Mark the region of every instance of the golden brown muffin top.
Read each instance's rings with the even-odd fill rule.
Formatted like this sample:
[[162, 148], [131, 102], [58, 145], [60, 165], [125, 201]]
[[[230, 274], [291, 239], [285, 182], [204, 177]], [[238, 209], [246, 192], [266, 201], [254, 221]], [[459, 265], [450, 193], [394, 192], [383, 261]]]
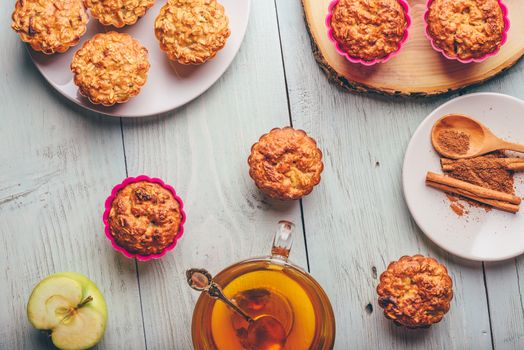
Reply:
[[427, 20], [428, 24], [428, 31], [436, 46], [444, 51], [448, 56], [463, 59], [480, 58], [499, 49], [501, 45], [505, 28], [503, 13], [498, 0], [434, 0], [430, 6]]
[[448, 311], [453, 296], [452, 281], [445, 266], [438, 263], [435, 259], [418, 255], [413, 256], [403, 256], [398, 261], [392, 262], [380, 277], [380, 282], [377, 288], [379, 305], [384, 309], [384, 315], [398, 324], [412, 328], [427, 327], [440, 321]]
[[68, 48], [77, 44], [80, 38], [86, 31], [88, 20], [88, 16], [82, 3], [82, 0], [17, 0], [12, 17], [12, 27], [19, 35], [22, 41], [29, 43], [34, 50], [49, 54], [65, 52]]
[[112, 202], [108, 220], [111, 233], [117, 244], [129, 252], [144, 255], [159, 254], [172, 244], [177, 236], [182, 218], [180, 211], [180, 205], [171, 192], [159, 184], [144, 181], [129, 184], [119, 191]]
[[182, 64], [201, 64], [213, 58], [219, 50], [223, 48], [230, 34], [228, 18], [225, 14], [224, 7], [215, 0], [170, 0], [162, 8], [155, 22], [155, 33], [160, 43], [161, 49], [167, 53], [170, 60], [176, 61]]
[[335, 39], [341, 44], [343, 50], [351, 56], [368, 61], [383, 58], [393, 52], [397, 51], [404, 37], [407, 26], [407, 23], [403, 7], [397, 0], [340, 0], [335, 6], [333, 10], [333, 15], [331, 19], [331, 25]]
[[124, 33], [109, 32], [98, 34], [86, 42], [80, 50], [76, 52], [71, 65], [71, 69], [75, 75], [74, 80], [82, 95], [86, 96], [94, 103], [108, 106], [128, 101], [130, 97], [136, 96], [146, 81], [149, 68], [148, 53], [147, 49], [129, 35]]
[[84, 0], [86, 7], [90, 10], [92, 15], [100, 21], [104, 25], [112, 25], [119, 28], [136, 23], [139, 18], [145, 15], [146, 11], [154, 5], [155, 0]]
[[270, 197], [280, 199], [297, 199], [310, 193], [315, 185], [320, 182], [320, 175], [323, 169], [322, 154], [318, 148], [316, 142], [303, 131], [287, 127], [282, 129], [276, 128], [262, 136], [258, 142], [253, 145], [248, 161], [250, 168], [249, 173], [259, 188]]

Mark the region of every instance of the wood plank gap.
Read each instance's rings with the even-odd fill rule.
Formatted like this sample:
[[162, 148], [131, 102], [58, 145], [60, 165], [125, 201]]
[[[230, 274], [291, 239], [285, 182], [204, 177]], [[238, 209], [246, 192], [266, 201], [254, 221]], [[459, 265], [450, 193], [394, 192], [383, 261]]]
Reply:
[[135, 264], [135, 268], [137, 281], [140, 306], [142, 321], [142, 326], [144, 338], [145, 350], [148, 350], [147, 336], [145, 326], [145, 319], [143, 309], [142, 296], [140, 280], [139, 273], [139, 268], [138, 263], [136, 257], [134, 260]]
[[520, 276], [519, 272], [517, 259], [514, 259], [514, 263], [516, 272], [517, 281], [519, 296], [519, 298], [521, 309], [524, 315], [524, 306], [522, 300], [522, 293], [520, 283]]
[[303, 204], [302, 199], [299, 200], [300, 204], [300, 209], [303, 232], [303, 236], [305, 249], [307, 268], [307, 271], [310, 272], [310, 265], [308, 249], [307, 241], [307, 237], [306, 232], [304, 215]]
[[[278, 0], [274, 0], [274, 4], [276, 19], [278, 36], [279, 38], [279, 42], [281, 58], [284, 76], [285, 89], [287, 102], [289, 122], [290, 122], [290, 126], [293, 127], [293, 122], [291, 113], [291, 109], [289, 91], [287, 78], [286, 67], [284, 59], [284, 56], [282, 43], [282, 39], [280, 31], [280, 22], [278, 12], [278, 7], [276, 1]], [[302, 208], [302, 203], [300, 200], [301, 206]], [[307, 251], [307, 244], [306, 246], [306, 253]]]
[[125, 146], [125, 139], [123, 129], [123, 121], [121, 116], [120, 119], [120, 124], [121, 132], [122, 144], [124, 160], [125, 169], [126, 177], [128, 177], [128, 169], [126, 153]]
[[486, 297], [487, 307], [488, 317], [490, 329], [490, 333], [492, 349], [495, 350], [494, 338], [491, 314], [490, 304], [488, 288], [486, 278], [485, 264], [486, 263], [482, 262], [482, 266], [483, 280]]
[[[136, 278], [137, 282], [139, 299], [141, 315], [145, 350], [149, 349], [148, 348], [147, 337], [145, 327], [145, 319], [143, 309], [142, 296], [140, 280], [139, 273], [139, 268], [138, 263], [136, 258], [134, 258]], [[120, 123], [122, 143], [123, 154], [124, 158], [124, 162], [126, 177], [129, 177], [128, 170], [127, 159], [125, 145], [125, 138], [123, 130], [123, 121], [121, 116], [120, 119]]]
[[[274, 4], [277, 26], [277, 30], [279, 38], [279, 42], [284, 78], [286, 96], [288, 112], [289, 121], [292, 128], [293, 124], [291, 109], [291, 104], [288, 85], [286, 69], [283, 50], [282, 41], [280, 30], [280, 25], [278, 11], [277, 0], [274, 0]], [[307, 271], [310, 272], [310, 264], [308, 250], [307, 239], [304, 214], [303, 205], [302, 199], [299, 200], [300, 206], [300, 210], [302, 226], [303, 230], [302, 231], [303, 235], [306, 258], [307, 267]]]

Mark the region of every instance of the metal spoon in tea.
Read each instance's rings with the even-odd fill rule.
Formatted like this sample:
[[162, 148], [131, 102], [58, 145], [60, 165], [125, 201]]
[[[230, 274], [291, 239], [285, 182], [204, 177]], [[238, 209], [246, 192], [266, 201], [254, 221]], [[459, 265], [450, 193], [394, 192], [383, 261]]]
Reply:
[[223, 294], [221, 287], [213, 281], [212, 275], [206, 269], [191, 269], [186, 272], [187, 281], [190, 287], [200, 292], [204, 292], [213, 298], [220, 300], [230, 307], [232, 310], [242, 316], [249, 324], [247, 331], [247, 342], [250, 350], [280, 350], [284, 347], [287, 337], [286, 332], [281, 322], [272, 316], [268, 315], [261, 315], [253, 319], [245, 312]]
[[[494, 135], [492, 131], [478, 121], [468, 116], [459, 114], [448, 114], [436, 121], [432, 129], [431, 136], [432, 143], [436, 151], [443, 156], [447, 158], [456, 159], [471, 158], [499, 150], [509, 150], [513, 151], [524, 152], [524, 145], [517, 144], [508, 142], [501, 139]], [[467, 147], [467, 151], [459, 153], [451, 149], [444, 144], [443, 139], [439, 136], [446, 131], [453, 131], [461, 135], [465, 135], [469, 140]]]

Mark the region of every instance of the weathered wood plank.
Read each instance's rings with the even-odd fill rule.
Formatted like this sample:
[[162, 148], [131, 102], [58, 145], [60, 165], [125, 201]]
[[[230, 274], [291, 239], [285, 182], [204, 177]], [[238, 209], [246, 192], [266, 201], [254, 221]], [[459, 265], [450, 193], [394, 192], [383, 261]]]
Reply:
[[[329, 83], [314, 61], [299, 2], [277, 1], [277, 6], [293, 123], [317, 136], [326, 156], [326, 168], [320, 188], [304, 206], [304, 212], [311, 271], [326, 288], [334, 303], [337, 317], [337, 349], [406, 349], [410, 348], [441, 349], [469, 348], [488, 349], [492, 347], [487, 301], [481, 264], [466, 262], [447, 254], [428, 241], [414, 224], [404, 203], [401, 185], [401, 169], [405, 148], [415, 128], [430, 111], [453, 96], [421, 100], [392, 99], [369, 95], [356, 95], [343, 92]], [[376, 300], [377, 282], [374, 267], [379, 275], [390, 261], [415, 253], [429, 254], [446, 264], [455, 283], [455, 294], [451, 311], [442, 323], [424, 331], [407, 331], [394, 326], [382, 316]], [[491, 83], [491, 87], [508, 79], [508, 75]], [[512, 74], [518, 75], [519, 66]]]
[[[450, 257], [427, 241], [411, 221], [401, 195], [400, 172], [404, 149], [416, 126], [430, 110], [451, 97], [428, 100], [392, 100], [371, 96], [357, 96], [343, 93], [329, 84], [314, 63], [298, 2], [277, 1], [294, 123], [317, 138], [326, 155], [326, 168], [321, 185], [304, 202], [312, 272], [330, 294], [337, 315], [338, 331], [337, 349], [362, 348], [402, 349], [407, 348], [492, 348], [481, 266]], [[99, 349], [142, 349], [144, 342], [134, 262], [113, 252], [103, 236], [101, 220], [102, 204], [110, 189], [125, 176], [119, 121], [85, 113], [57, 96], [36, 72], [15, 35], [7, 30], [1, 36], [5, 49], [0, 52], [0, 74], [5, 81], [0, 87], [0, 250], [0, 264], [5, 282], [0, 285], [0, 295], [6, 302], [0, 303], [0, 348], [47, 349], [49, 342], [26, 323], [25, 304], [34, 284], [49, 273], [66, 269], [85, 273], [96, 281], [106, 296], [110, 313], [108, 331]], [[281, 204], [267, 201], [256, 191], [247, 173], [246, 160], [250, 145], [269, 128], [289, 124], [273, 3], [255, 0], [249, 34], [236, 62], [216, 86], [192, 104], [166, 116], [144, 120], [125, 121], [125, 142], [130, 176], [143, 172], [162, 177], [175, 186], [185, 200], [189, 218], [186, 235], [174, 252], [158, 262], [140, 264], [140, 276], [147, 337], [150, 349], [191, 349], [190, 329], [191, 315], [197, 296], [184, 286], [183, 271], [190, 266], [206, 266], [215, 273], [236, 260], [267, 253], [276, 220], [288, 217], [297, 223], [298, 236], [292, 259], [306, 267], [298, 203]], [[410, 332], [395, 328], [382, 317], [374, 299], [376, 282], [373, 265], [380, 273], [389, 261], [415, 252], [429, 253], [447, 264], [456, 284], [452, 311], [442, 323], [426, 331]], [[523, 288], [524, 260], [520, 259], [485, 266], [495, 349], [524, 348]], [[504, 92], [524, 99], [523, 62], [517, 68], [478, 90]], [[0, 12], [0, 24], [8, 28], [10, 9]]]
[[[492, 327], [495, 349], [500, 350], [524, 349], [524, 296], [521, 291], [524, 291], [524, 279], [520, 278], [524, 275], [524, 257], [520, 257], [499, 263], [486, 263], [486, 281], [488, 289]], [[524, 62], [520, 62], [520, 64], [507, 73], [503, 78], [494, 81], [478, 89], [482, 91], [492, 91], [504, 93], [523, 99], [524, 99]], [[519, 174], [521, 180], [523, 175]], [[522, 142], [524, 140], [514, 140]]]
[[185, 234], [174, 251], [159, 261], [140, 263], [139, 271], [148, 349], [191, 349], [191, 316], [198, 295], [187, 286], [184, 273], [189, 267], [207, 267], [213, 274], [241, 259], [268, 254], [274, 230], [279, 219], [288, 218], [297, 224], [296, 244], [290, 258], [302, 266], [306, 266], [299, 206], [299, 202], [277, 203], [268, 201], [258, 192], [248, 174], [247, 159], [252, 144], [264, 133], [274, 127], [288, 125], [289, 120], [274, 4], [267, 1], [254, 1], [248, 32], [242, 48], [232, 66], [219, 82], [201, 97], [185, 107], [167, 115], [145, 120], [124, 120], [124, 138], [129, 175], [144, 173], [162, 178], [175, 187], [184, 200], [188, 219]]
[[0, 23], [4, 29], [0, 35], [3, 48], [0, 52], [0, 74], [2, 81], [0, 88], [0, 252], [1, 277], [3, 281], [0, 285], [0, 349], [37, 349], [52, 348], [46, 336], [33, 329], [27, 320], [25, 307], [33, 286], [41, 279], [54, 272], [73, 271], [83, 273], [95, 281], [105, 295], [108, 305], [109, 317], [106, 335], [98, 349], [140, 349], [145, 347], [136, 273], [134, 261], [126, 259], [112, 250], [103, 233], [102, 217], [104, 201], [113, 185], [125, 175], [120, 123], [118, 119], [105, 118], [84, 112], [58, 96], [35, 69], [18, 37], [9, 29], [11, 8], [2, 3]]

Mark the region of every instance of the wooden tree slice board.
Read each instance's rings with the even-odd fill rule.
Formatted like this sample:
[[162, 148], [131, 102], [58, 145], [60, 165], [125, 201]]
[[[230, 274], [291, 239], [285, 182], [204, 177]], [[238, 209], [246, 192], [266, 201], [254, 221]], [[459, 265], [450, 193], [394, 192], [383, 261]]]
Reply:
[[319, 64], [328, 75], [329, 79], [347, 89], [365, 92], [377, 92], [386, 94], [405, 95], [434, 95], [453, 91], [488, 80], [515, 64], [524, 54], [524, 0], [505, 0], [504, 2], [508, 8], [511, 23], [507, 41], [498, 54], [481, 63], [463, 64], [459, 62], [447, 60], [439, 53], [433, 50], [424, 33], [425, 27], [423, 17], [425, 10], [426, 0], [410, 0], [410, 12], [413, 22], [409, 32], [409, 38], [399, 53], [387, 62], [368, 67], [360, 64], [349, 63], [343, 56], [338, 54], [333, 44], [328, 38], [325, 20], [331, 0], [302, 0], [305, 15], [308, 29], [311, 36], [314, 55]]

